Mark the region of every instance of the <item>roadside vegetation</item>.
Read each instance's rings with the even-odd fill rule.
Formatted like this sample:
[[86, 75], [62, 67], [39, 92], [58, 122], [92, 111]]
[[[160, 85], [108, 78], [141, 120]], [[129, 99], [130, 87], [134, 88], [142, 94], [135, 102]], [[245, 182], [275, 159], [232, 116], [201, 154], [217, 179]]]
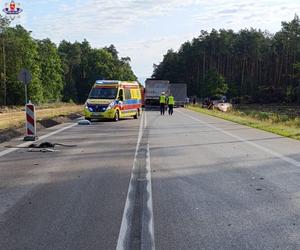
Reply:
[[189, 109], [195, 111], [199, 112], [220, 118], [238, 123], [244, 125], [260, 129], [280, 135], [300, 140], [300, 107], [295, 105], [238, 105], [233, 107], [231, 111], [225, 113], [217, 110], [210, 110], [202, 108], [198, 106], [190, 106]]
[[88, 94], [93, 83], [98, 79], [137, 80], [131, 68], [129, 57], [119, 57], [118, 52], [113, 44], [103, 48], [92, 48], [89, 42], [85, 39], [81, 42], [70, 42], [63, 40], [57, 45], [47, 38], [42, 40], [38, 40], [32, 37], [31, 32], [20, 25], [13, 27], [10, 24], [8, 19], [4, 18], [0, 15], [0, 28], [2, 31], [0, 35], [0, 42], [1, 46], [0, 55], [0, 106], [15, 105], [23, 105], [25, 100], [24, 93], [24, 87], [22, 82], [18, 81], [18, 74], [22, 68], [26, 68], [31, 72], [32, 80], [28, 87], [29, 100], [36, 104], [59, 102], [71, 102], [80, 103], [84, 102]]
[[[57, 44], [53, 43], [50, 39], [46, 38], [41, 40], [35, 39], [30, 32], [20, 25], [12, 26], [9, 20], [0, 15], [0, 41], [1, 47], [0, 52], [0, 142], [11, 138], [16, 135], [20, 135], [24, 129], [25, 117], [24, 108], [25, 96], [23, 83], [18, 80], [18, 74], [22, 68], [28, 69], [31, 73], [32, 79], [28, 87], [28, 99], [36, 105], [37, 115], [37, 119], [39, 126], [55, 125], [81, 113], [83, 108], [82, 105], [77, 105], [85, 101], [92, 86], [97, 79], [137, 80], [131, 68], [129, 57], [119, 57], [118, 52], [114, 45], [110, 45], [102, 48], [93, 48], [85, 38], [82, 42], [71, 42], [64, 40]], [[13, 131], [11, 136], [6, 135]], [[4, 135], [4, 140], [1, 136]]]
[[152, 78], [157, 79], [167, 79], [174, 83], [187, 83], [188, 97], [199, 102], [212, 103], [213, 100], [227, 99], [233, 104], [233, 108], [230, 112], [224, 113], [220, 111], [203, 109], [199, 107], [189, 107], [193, 110], [242, 124], [300, 140], [300, 21], [299, 16], [295, 15], [293, 21], [282, 21], [280, 30], [273, 34], [269, 32], [251, 28], [238, 31], [220, 29], [222, 30], [201, 31], [200, 35], [182, 44], [177, 51], [170, 49], [164, 56], [162, 61], [154, 67]]
[[274, 34], [267, 31], [258, 30], [253, 28], [240, 30], [238, 33], [232, 30], [220, 29], [222, 30], [201, 31], [200, 35], [182, 44], [178, 51], [168, 50], [163, 59], [158, 65], [154, 65], [154, 69], [152, 77], [155, 79], [166, 79], [173, 83], [186, 83], [188, 88], [188, 96], [202, 99], [225, 95], [236, 103], [300, 103], [300, 18], [296, 15], [290, 22], [283, 21], [280, 30]]

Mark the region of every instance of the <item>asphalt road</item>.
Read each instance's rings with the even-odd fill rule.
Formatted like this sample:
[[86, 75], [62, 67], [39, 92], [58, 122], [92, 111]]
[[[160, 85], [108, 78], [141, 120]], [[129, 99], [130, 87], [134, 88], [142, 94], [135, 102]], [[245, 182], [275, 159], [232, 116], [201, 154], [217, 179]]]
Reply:
[[76, 126], [46, 139], [48, 141], [70, 145], [77, 144], [76, 148], [66, 148], [57, 146], [58, 152], [45, 153], [35, 152], [29, 152], [25, 149], [19, 150], [0, 158], [0, 217], [0, 249], [115, 249], [117, 243], [128, 186], [132, 168], [138, 133], [139, 121], [131, 120], [116, 122], [97, 122], [90, 126]]
[[97, 122], [90, 126], [75, 126], [49, 137], [47, 141], [78, 145], [73, 148], [56, 147], [60, 151], [48, 153], [28, 152], [24, 148], [0, 157], [0, 249], [182, 249], [300, 249], [300, 142], [204, 115], [177, 108], [173, 116], [160, 116], [157, 111], [148, 111], [138, 120], [124, 120], [117, 123], [109, 122]]

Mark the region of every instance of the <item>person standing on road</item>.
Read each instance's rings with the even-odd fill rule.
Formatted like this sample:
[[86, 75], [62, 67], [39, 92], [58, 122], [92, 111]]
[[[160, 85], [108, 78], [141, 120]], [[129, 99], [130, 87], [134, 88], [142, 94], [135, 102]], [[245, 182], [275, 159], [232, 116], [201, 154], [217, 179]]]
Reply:
[[168, 98], [168, 105], [169, 109], [168, 110], [169, 115], [172, 115], [173, 114], [173, 110], [175, 103], [174, 97], [173, 97], [171, 93]]
[[188, 98], [187, 96], [185, 99], [185, 107], [188, 107], [190, 100], [189, 96]]
[[161, 115], [164, 115], [165, 111], [165, 107], [167, 100], [165, 93], [166, 92], [162, 92], [159, 98], [160, 106], [160, 111]]

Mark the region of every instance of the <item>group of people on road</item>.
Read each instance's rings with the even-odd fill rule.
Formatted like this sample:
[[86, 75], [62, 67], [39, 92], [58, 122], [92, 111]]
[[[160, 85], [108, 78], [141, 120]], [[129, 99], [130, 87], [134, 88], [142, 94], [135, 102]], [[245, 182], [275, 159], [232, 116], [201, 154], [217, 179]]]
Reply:
[[175, 103], [174, 96], [171, 94], [168, 96], [167, 97], [165, 92], [162, 92], [159, 98], [160, 108], [160, 114], [163, 115], [165, 114], [166, 106], [167, 104], [168, 106], [168, 111], [169, 115], [171, 115], [173, 114], [173, 110]]

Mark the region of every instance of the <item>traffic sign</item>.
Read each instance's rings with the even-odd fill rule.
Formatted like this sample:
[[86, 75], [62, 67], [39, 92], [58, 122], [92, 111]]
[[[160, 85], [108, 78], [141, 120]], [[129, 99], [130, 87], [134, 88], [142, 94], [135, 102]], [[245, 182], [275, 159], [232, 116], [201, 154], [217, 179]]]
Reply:
[[23, 82], [24, 85], [28, 85], [31, 81], [32, 80], [32, 76], [30, 72], [31, 71], [29, 71], [26, 69], [22, 69], [19, 74], [18, 76], [18, 80]]
[[27, 85], [31, 82], [32, 78], [32, 76], [29, 70], [25, 69], [22, 69], [19, 74], [18, 76], [18, 80], [23, 82], [25, 89], [25, 104], [27, 104], [28, 97], [27, 96]]

